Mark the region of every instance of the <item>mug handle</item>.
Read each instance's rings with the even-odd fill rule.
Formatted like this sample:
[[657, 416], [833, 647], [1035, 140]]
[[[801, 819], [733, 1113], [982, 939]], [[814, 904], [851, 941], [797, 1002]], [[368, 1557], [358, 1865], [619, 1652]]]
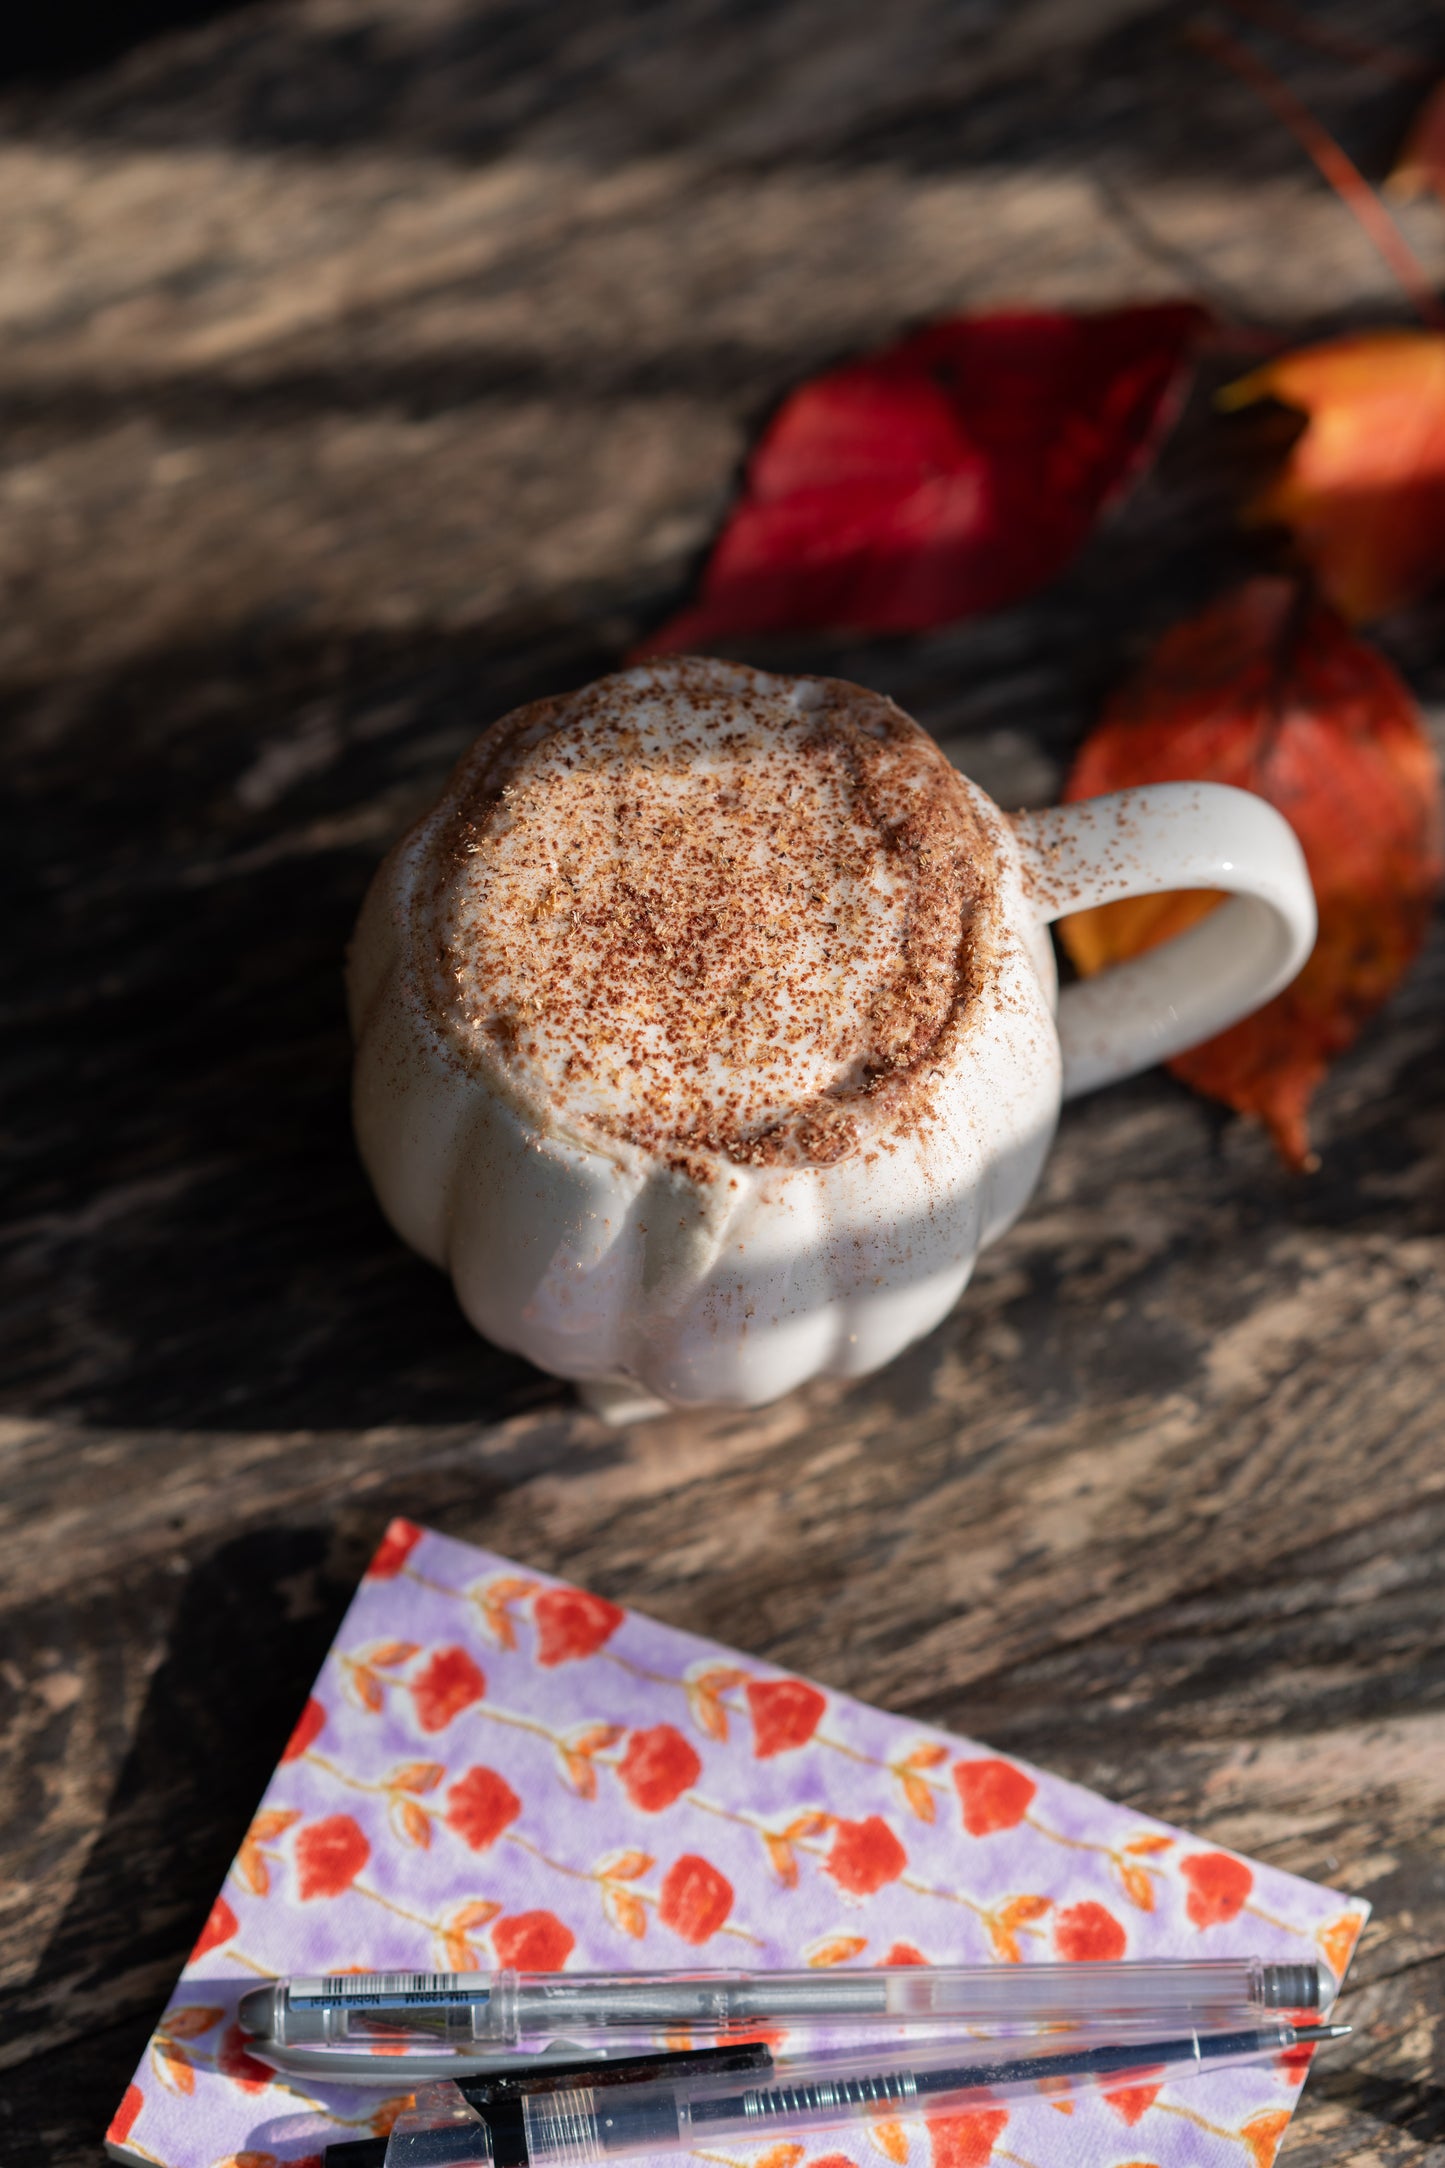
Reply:
[[1296, 976], [1315, 945], [1316, 913], [1311, 881], [1297, 839], [1283, 816], [1259, 796], [1221, 784], [1176, 782], [1135, 788], [1011, 818], [1022, 856], [1025, 884], [1043, 924], [1094, 905], [1171, 890], [1214, 889], [1232, 892], [1230, 901], [1161, 946], [1064, 989], [1057, 1012], [1066, 1100], [1142, 1070], [1206, 1040], [1267, 1002]]

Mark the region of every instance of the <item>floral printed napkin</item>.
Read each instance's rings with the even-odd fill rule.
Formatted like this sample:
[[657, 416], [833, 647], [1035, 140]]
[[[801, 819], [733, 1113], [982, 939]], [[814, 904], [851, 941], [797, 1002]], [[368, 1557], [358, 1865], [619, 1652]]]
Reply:
[[[106, 2135], [115, 2157], [173, 2168], [315, 2168], [327, 2142], [390, 2128], [405, 2094], [278, 2078], [247, 2054], [234, 2012], [246, 1988], [273, 1974], [363, 1969], [601, 1969], [1109, 1959], [1192, 1954], [1324, 1959], [1341, 1976], [1368, 1909], [1333, 1892], [1223, 1852], [974, 1743], [897, 1718], [400, 1519], [377, 1551], [176, 1989]], [[888, 2122], [812, 2148], [772, 2145], [765, 2168], [1049, 2168], [1270, 2168], [1305, 2073], [1299, 2056], [1269, 2066], [1065, 2103], [1001, 2105], [921, 2126]]]

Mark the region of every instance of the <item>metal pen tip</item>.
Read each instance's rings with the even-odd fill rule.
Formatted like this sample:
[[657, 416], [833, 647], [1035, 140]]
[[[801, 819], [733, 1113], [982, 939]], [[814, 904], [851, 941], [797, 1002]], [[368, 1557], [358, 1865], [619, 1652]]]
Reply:
[[1308, 2026], [1297, 2026], [1295, 2030], [1297, 2045], [1310, 2045], [1327, 2040], [1342, 2038], [1350, 2034], [1353, 2029], [1352, 2025], [1341, 2023], [1322, 2023]]

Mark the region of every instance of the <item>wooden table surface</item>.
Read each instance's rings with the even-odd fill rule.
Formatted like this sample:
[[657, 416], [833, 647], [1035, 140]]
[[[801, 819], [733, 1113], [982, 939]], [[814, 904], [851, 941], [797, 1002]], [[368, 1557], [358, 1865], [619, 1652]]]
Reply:
[[[553, 1382], [470, 1334], [440, 1277], [402, 1251], [375, 1211], [350, 1148], [339, 956], [373, 863], [474, 731], [521, 699], [586, 681], [683, 590], [758, 418], [805, 371], [930, 313], [1015, 299], [1085, 305], [1180, 292], [1291, 335], [1406, 316], [1388, 272], [1257, 97], [1181, 38], [1189, 11], [1154, 0], [671, 1], [301, 0], [233, 11], [67, 82], [0, 91], [0, 620], [13, 933], [4, 945], [8, 1294], [0, 1536], [0, 2159], [62, 2168], [98, 2159], [101, 2135], [379, 1529], [398, 1509], [895, 1708], [967, 1731], [1375, 1905], [1346, 1998], [1356, 2037], [1311, 2079], [1285, 2155], [1291, 2165], [1445, 2160], [1445, 1625], [1442, 1337], [1445, 1333], [1445, 947], [1439, 940], [1319, 1099], [1317, 1176], [1287, 1177], [1260, 1138], [1156, 1075], [1070, 1108], [1038, 1197], [947, 1324], [877, 1377], [768, 1408], [606, 1431]], [[1006, 802], [1047, 801], [1101, 693], [1139, 644], [1243, 563], [1205, 423], [1208, 369], [1161, 467], [1063, 580], [1023, 610], [912, 642], [796, 644], [756, 658], [835, 671], [892, 691]], [[1427, 0], [1340, 0], [1307, 9], [1312, 41], [1235, 23], [1377, 177], [1445, 51]], [[1445, 644], [1437, 606], [1381, 634], [1445, 732]], [[1405, 214], [1416, 251], [1445, 284], [1445, 211]]]

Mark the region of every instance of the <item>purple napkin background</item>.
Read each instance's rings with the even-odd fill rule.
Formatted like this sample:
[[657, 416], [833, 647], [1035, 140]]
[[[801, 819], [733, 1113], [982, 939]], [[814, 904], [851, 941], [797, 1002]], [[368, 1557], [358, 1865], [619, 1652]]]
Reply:
[[[394, 1522], [356, 1596], [204, 1930], [106, 2136], [114, 2156], [176, 2168], [264, 2168], [316, 2158], [328, 2142], [385, 2129], [405, 2091], [279, 2080], [246, 2055], [234, 2018], [239, 1996], [267, 1975], [347, 1969], [764, 1968], [824, 1963], [1047, 1961], [1062, 1957], [1236, 1955], [1325, 1960], [1340, 1977], [1369, 1908], [1361, 1902], [1229, 1853], [963, 1738], [889, 1715], [409, 1522]], [[1056, 2106], [1037, 2100], [946, 2123], [820, 2134], [809, 2147], [771, 2148], [768, 2168], [982, 2168], [989, 2160], [1030, 2168], [1270, 2168], [1303, 2074], [1274, 2065]], [[758, 2162], [760, 2149], [737, 2148], [713, 2161]]]

